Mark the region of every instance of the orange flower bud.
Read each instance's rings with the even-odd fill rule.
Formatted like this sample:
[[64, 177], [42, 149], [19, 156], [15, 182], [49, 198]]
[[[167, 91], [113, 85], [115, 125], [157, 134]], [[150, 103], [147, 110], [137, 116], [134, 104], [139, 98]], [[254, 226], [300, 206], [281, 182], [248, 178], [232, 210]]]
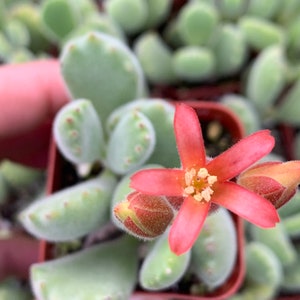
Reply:
[[129, 194], [126, 200], [116, 205], [114, 209], [114, 214], [118, 220], [122, 223], [127, 231], [133, 235], [145, 239], [149, 239], [154, 238], [162, 234], [173, 219], [174, 214], [173, 210], [164, 197], [160, 196], [155, 196], [143, 194], [135, 191]]
[[184, 197], [182, 196], [167, 196], [165, 197], [169, 203], [173, 208], [174, 210], [178, 211], [184, 200]]
[[238, 176], [237, 183], [246, 188], [258, 194], [267, 199], [277, 208], [281, 207], [284, 204], [295, 194], [297, 186], [300, 182], [300, 161], [290, 161], [286, 162], [271, 162], [261, 163], [251, 167]]

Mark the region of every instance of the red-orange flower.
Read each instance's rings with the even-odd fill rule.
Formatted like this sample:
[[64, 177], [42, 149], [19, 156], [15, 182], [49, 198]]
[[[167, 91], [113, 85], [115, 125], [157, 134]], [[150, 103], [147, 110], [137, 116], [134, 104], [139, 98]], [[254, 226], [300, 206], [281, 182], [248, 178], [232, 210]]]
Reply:
[[237, 183], [269, 200], [276, 208], [278, 208], [285, 204], [295, 194], [297, 186], [300, 182], [300, 161], [290, 161], [286, 162], [271, 162], [261, 163], [251, 167], [238, 176]]
[[179, 196], [183, 197], [183, 202], [171, 226], [169, 240], [171, 250], [178, 255], [182, 254], [191, 248], [199, 234], [210, 208], [213, 203], [224, 207], [257, 225], [264, 228], [273, 227], [279, 219], [276, 209], [269, 201], [229, 180], [236, 176], [272, 150], [275, 142], [268, 130], [262, 130], [245, 138], [212, 160], [207, 161], [200, 124], [196, 113], [191, 107], [180, 103], [176, 108], [174, 120], [174, 128], [178, 150], [182, 167], [177, 169], [149, 169], [139, 171], [132, 176], [130, 186], [139, 192], [152, 195]]

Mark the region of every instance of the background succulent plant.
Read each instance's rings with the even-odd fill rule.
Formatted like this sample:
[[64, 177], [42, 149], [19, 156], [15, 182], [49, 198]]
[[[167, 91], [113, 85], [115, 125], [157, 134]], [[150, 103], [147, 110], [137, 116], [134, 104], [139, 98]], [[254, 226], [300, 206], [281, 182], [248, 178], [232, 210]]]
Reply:
[[[281, 217], [281, 222], [275, 228], [263, 230], [247, 223], [247, 232], [249, 233], [246, 248], [246, 278], [242, 287], [238, 294], [232, 297], [233, 300], [242, 299], [248, 299], [249, 297], [267, 299], [274, 299], [279, 292], [288, 294], [299, 293], [299, 246], [297, 242], [297, 237], [299, 233], [299, 228], [296, 224], [298, 219], [299, 211], [299, 191], [289, 202], [278, 210]], [[297, 228], [298, 234], [292, 231]], [[291, 224], [294, 223], [295, 227]]]

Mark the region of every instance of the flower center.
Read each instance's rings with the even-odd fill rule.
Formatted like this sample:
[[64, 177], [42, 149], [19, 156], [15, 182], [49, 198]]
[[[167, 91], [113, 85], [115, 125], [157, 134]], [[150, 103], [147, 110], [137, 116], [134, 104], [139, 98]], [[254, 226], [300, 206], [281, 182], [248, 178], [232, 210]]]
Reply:
[[201, 201], [209, 202], [211, 200], [211, 196], [214, 192], [212, 188], [213, 184], [217, 181], [217, 176], [213, 176], [209, 174], [206, 168], [201, 168], [198, 170], [194, 169], [196, 168], [191, 168], [185, 172], [185, 186], [184, 191], [187, 196], [192, 196], [195, 200], [200, 202]]

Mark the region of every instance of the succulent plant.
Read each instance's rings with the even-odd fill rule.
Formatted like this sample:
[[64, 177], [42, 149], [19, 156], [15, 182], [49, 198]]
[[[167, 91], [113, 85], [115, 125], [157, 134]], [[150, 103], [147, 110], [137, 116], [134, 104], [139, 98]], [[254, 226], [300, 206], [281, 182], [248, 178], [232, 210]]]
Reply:
[[147, 161], [149, 163], [162, 165], [166, 167], [179, 166], [179, 160], [175, 142], [173, 127], [174, 107], [175, 106], [163, 99], [157, 98], [144, 98], [142, 99], [137, 99], [127, 104], [121, 106], [110, 115], [107, 121], [106, 127], [108, 132], [112, 132], [122, 116], [131, 111], [136, 111], [142, 113], [151, 123], [155, 132], [155, 145], [153, 151]]
[[44, 1], [41, 8], [41, 15], [46, 34], [50, 37], [48, 38], [59, 43], [75, 28], [77, 23], [80, 21], [80, 17], [79, 12], [75, 10], [75, 6], [72, 5], [70, 1], [56, 1], [58, 0], [52, 1]]
[[[74, 294], [80, 299], [88, 298], [89, 299], [128, 299], [134, 288], [136, 278], [138, 263], [138, 257], [136, 251], [136, 241], [127, 236], [119, 239], [102, 243], [84, 250], [78, 253], [72, 254], [62, 258], [47, 262], [34, 264], [31, 269], [32, 287], [36, 296], [40, 299], [54, 299], [58, 297], [62, 297], [67, 300], [74, 299]], [[67, 283], [65, 278], [68, 278]]]
[[203, 230], [200, 234], [192, 250], [192, 269], [198, 277], [202, 279], [204, 283], [208, 286], [208, 289], [213, 289], [223, 284], [230, 274], [236, 261], [237, 252], [238, 250], [235, 229], [232, 219], [228, 211], [220, 208], [218, 211], [210, 215], [205, 224]]
[[250, 242], [246, 247], [246, 268], [247, 272], [244, 286], [241, 292], [231, 298], [232, 300], [255, 299], [257, 298], [262, 299], [272, 299], [277, 293], [280, 283], [282, 276], [282, 267], [279, 262], [275, 254], [266, 246], [262, 243], [258, 242]]
[[115, 108], [127, 102], [142, 96], [145, 89], [145, 85], [142, 71], [136, 58], [125, 44], [117, 39], [105, 34], [95, 32], [92, 32], [70, 41], [65, 46], [61, 56], [62, 73], [73, 99], [85, 98], [92, 102], [103, 124], [105, 123], [108, 116]]
[[266, 115], [269, 110], [273, 108], [273, 105], [283, 88], [285, 84], [284, 70], [285, 66], [283, 53], [281, 47], [271, 47], [260, 53], [259, 57], [254, 62], [249, 73], [245, 93], [248, 99], [250, 99], [254, 103], [258, 110], [262, 115]]
[[[80, 99], [67, 105], [57, 114], [53, 127], [54, 136], [59, 147], [65, 157], [72, 162], [76, 164], [81, 164], [93, 163], [103, 157], [104, 153], [104, 135], [101, 122], [95, 109], [90, 100]], [[89, 131], [89, 135], [85, 133]]]
[[237, 115], [238, 115], [245, 128], [246, 134], [249, 134], [256, 131], [260, 129], [262, 125], [259, 116], [258, 116], [256, 108], [250, 100], [241, 95], [233, 94], [228, 94], [221, 97], [220, 100], [221, 103], [232, 110]]
[[16, 278], [7, 278], [0, 283], [0, 295], [1, 299], [6, 300], [12, 299], [21, 300], [30, 300], [31, 298], [31, 294], [30, 290], [26, 287], [23, 287], [21, 282]]
[[139, 281], [141, 285], [144, 289], [152, 291], [161, 290], [169, 287], [180, 280], [183, 276], [187, 270], [190, 264], [191, 252], [188, 252], [180, 256], [178, 256], [170, 250], [167, 236], [169, 235], [167, 230], [155, 243], [150, 249], [142, 264], [141, 268], [139, 272]]
[[24, 210], [20, 215], [20, 220], [25, 228], [34, 235], [41, 239], [45, 239], [49, 241], [69, 241], [83, 236], [109, 221], [109, 211], [111, 195], [116, 184], [115, 176], [109, 172], [104, 171], [98, 178], [94, 178], [77, 185], [73, 187], [62, 190], [45, 198], [38, 200]]
[[289, 91], [287, 95], [282, 99], [282, 103], [277, 107], [276, 113], [274, 117], [279, 122], [284, 122], [284, 123], [296, 126], [300, 125], [299, 124], [299, 110], [298, 99], [300, 91], [300, 79], [298, 79], [292, 86]]
[[3, 225], [4, 229], [0, 224], [0, 231], [2, 230], [10, 232], [12, 225], [16, 221], [18, 212], [28, 205], [37, 197], [44, 194], [45, 188], [45, 171], [33, 168], [9, 160], [5, 160], [0, 163], [0, 205], [1, 209], [0, 222], [9, 226]]
[[173, 83], [177, 79], [173, 69], [172, 62], [172, 51], [168, 46], [158, 34], [154, 32], [147, 32], [138, 38], [135, 43], [134, 49], [138, 59], [148, 80], [152, 83], [163, 84], [168, 84]]
[[123, 174], [135, 169], [146, 162], [151, 155], [155, 146], [155, 131], [150, 121], [143, 114], [136, 111], [134, 111], [124, 114], [114, 129], [110, 137], [107, 147], [107, 164], [116, 174]]
[[[158, 86], [185, 89], [206, 85], [213, 86], [238, 80], [240, 84], [237, 91], [218, 96], [218, 101], [232, 110], [241, 120], [248, 134], [268, 126], [279, 139], [278, 128], [283, 124], [299, 126], [299, 99], [300, 94], [299, 29], [300, 4], [294, 0], [223, 0], [217, 1], [197, 0], [183, 1], [177, 6], [176, 1], [140, 0], [71, 1], [67, 0], [28, 1], [7, 0], [0, 3], [0, 61], [6, 63], [15, 63], [52, 56], [59, 56], [62, 75], [72, 100], [57, 115], [54, 121], [54, 137], [60, 152], [76, 171], [80, 182], [76, 185], [46, 196], [39, 197], [19, 214], [19, 219], [27, 231], [39, 238], [54, 242], [65, 251], [66, 257], [34, 265], [31, 270], [31, 283], [35, 296], [41, 299], [73, 299], [75, 292], [79, 299], [107, 298], [128, 299], [136, 286], [149, 291], [158, 291], [168, 289], [187, 281], [191, 285], [189, 293], [209, 293], [222, 285], [232, 273], [237, 252], [236, 237], [232, 217], [225, 209], [211, 214], [206, 221], [204, 229], [193, 248], [182, 256], [176, 256], [170, 250], [165, 231], [178, 209], [178, 201], [162, 197], [151, 198], [147, 207], [145, 197], [136, 197], [129, 185], [130, 177], [135, 171], [153, 166], [157, 168], [175, 168], [180, 167], [173, 130], [174, 106], [165, 96], [153, 97], [152, 92]], [[299, 193], [279, 209], [283, 222], [274, 228], [266, 230], [247, 224], [246, 278], [242, 288], [232, 299], [273, 299], [279, 292], [298, 293], [300, 284], [299, 277], [300, 249], [296, 242], [300, 235]], [[3, 163], [0, 167], [0, 204], [6, 204], [9, 191], [13, 188], [19, 189], [41, 177], [41, 173]], [[107, 226], [112, 226], [114, 234], [123, 236], [88, 247], [84, 244], [100, 231], [106, 233]], [[138, 241], [124, 234], [128, 222], [151, 237], [151, 241]], [[146, 226], [163, 213], [170, 217], [155, 233]], [[120, 203], [129, 210], [117, 220], [113, 210]], [[12, 295], [11, 285], [4, 283], [0, 290], [17, 299], [17, 290]], [[146, 224], [140, 222], [140, 214], [151, 216]], [[295, 150], [300, 158], [300, 139], [298, 135]], [[72, 243], [76, 244], [76, 253], [72, 253]], [[138, 258], [142, 268], [138, 272]], [[197, 278], [192, 285], [189, 278]], [[93, 174], [100, 165], [101, 171]]]
[[296, 220], [300, 210], [299, 205], [299, 190], [290, 201], [278, 210], [282, 220], [275, 228], [265, 230], [248, 224], [247, 228], [249, 232], [249, 238], [246, 247], [246, 278], [239, 292], [230, 299], [235, 300], [242, 300], [251, 298], [269, 299], [273, 299], [280, 293], [299, 294], [299, 262], [300, 257], [299, 246], [297, 242], [297, 237], [290, 228], [298, 228], [289, 225]]
[[[51, 299], [62, 293], [65, 299], [73, 298], [75, 286], [79, 288], [81, 297], [89, 297], [90, 293], [103, 295], [103, 300], [111, 296], [126, 300], [138, 281], [145, 290], [159, 290], [167, 288], [182, 280], [190, 267], [191, 253], [179, 257], [170, 251], [166, 235], [162, 235], [169, 223], [161, 230], [154, 235], [161, 235], [157, 240], [150, 242], [138, 242], [125, 235], [119, 239], [93, 246], [89, 249], [77, 248], [78, 241], [93, 235], [94, 230], [102, 230], [117, 219], [111, 218], [115, 204], [128, 198], [130, 205], [134, 205], [132, 197], [126, 196], [130, 192], [129, 177], [135, 170], [156, 164], [166, 167], [178, 167], [179, 163], [173, 128], [175, 106], [164, 99], [147, 97], [141, 97], [146, 91], [143, 73], [138, 61], [131, 50], [118, 38], [103, 33], [91, 32], [71, 39], [65, 44], [60, 60], [63, 77], [73, 100], [61, 109], [54, 120], [53, 131], [59, 151], [72, 165], [77, 171], [81, 182], [74, 186], [68, 187], [49, 195], [38, 198], [19, 214], [19, 220], [26, 230], [38, 238], [57, 243], [57, 248], [67, 252], [65, 258], [55, 258], [50, 261], [33, 265], [31, 269], [31, 283], [35, 296], [41, 299]], [[139, 275], [137, 273], [137, 255], [124, 259], [124, 252], [145, 246], [149, 248]], [[84, 282], [85, 288], [81, 289], [78, 284], [85, 275], [90, 265], [94, 265], [97, 279], [93, 284], [90, 278]], [[209, 279], [212, 287], [218, 286], [230, 275], [234, 265], [228, 264], [225, 273], [221, 271], [223, 278]], [[69, 285], [59, 285], [55, 283], [68, 274], [73, 274]], [[109, 253], [111, 260], [106, 257], [94, 264], [95, 257], [101, 254]], [[102, 171], [95, 176], [91, 173], [95, 164], [100, 164]], [[141, 209], [137, 206], [136, 216], [129, 215], [132, 221], [139, 217]], [[173, 206], [167, 204], [171, 222], [173, 216]], [[83, 175], [79, 170], [86, 164], [90, 166]], [[80, 276], [75, 276], [74, 270], [79, 267], [82, 271]], [[98, 286], [99, 277], [103, 276], [103, 288]], [[124, 276], [120, 270], [131, 272], [132, 276]], [[111, 76], [103, 73], [103, 69], [112, 72]], [[236, 240], [235, 232], [231, 231], [231, 239]], [[148, 210], [157, 202], [151, 200]], [[112, 278], [108, 277], [106, 269], [110, 269]], [[227, 222], [233, 226], [232, 220], [229, 215]], [[114, 230], [120, 232], [121, 226], [116, 226]], [[167, 203], [166, 198], [156, 200]], [[199, 247], [197, 253], [204, 251]], [[163, 279], [157, 281], [157, 276]], [[199, 275], [199, 281], [204, 279]], [[74, 254], [68, 253], [76, 250]], [[90, 78], [85, 75], [90, 74]]]

